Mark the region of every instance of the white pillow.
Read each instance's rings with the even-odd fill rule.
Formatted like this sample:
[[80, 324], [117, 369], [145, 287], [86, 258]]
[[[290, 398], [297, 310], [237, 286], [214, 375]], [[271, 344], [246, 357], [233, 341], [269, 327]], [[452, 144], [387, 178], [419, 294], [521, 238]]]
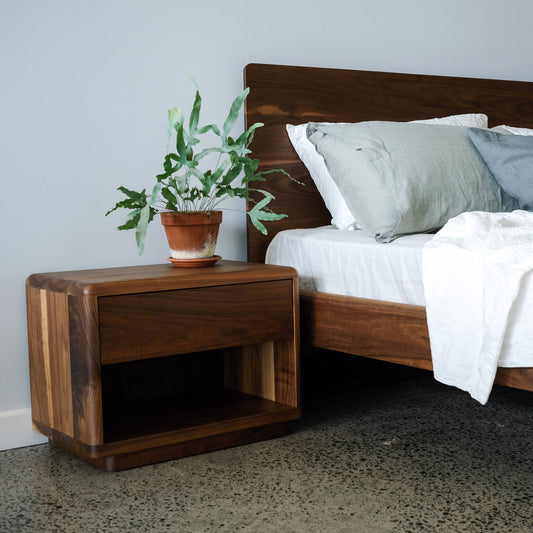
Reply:
[[331, 223], [339, 229], [353, 230], [359, 228], [355, 220], [337, 186], [331, 177], [327, 169], [323, 158], [316, 150], [314, 145], [308, 140], [306, 134], [307, 124], [295, 125], [286, 124], [286, 127], [289, 138], [293, 146], [299, 157], [306, 167], [332, 217]]
[[533, 129], [523, 128], [504, 125], [499, 125], [490, 129], [499, 133], [504, 133], [517, 135], [528, 136], [533, 136]]
[[[331, 223], [339, 229], [352, 230], [360, 228], [356, 220], [347, 205], [336, 184], [330, 175], [323, 158], [316, 150], [314, 145], [308, 140], [306, 134], [307, 124], [293, 125], [287, 124], [286, 128], [290, 140], [299, 157], [306, 167], [332, 217]], [[416, 121], [413, 122], [440, 124], [457, 125], [471, 127], [488, 128], [488, 119], [486, 114], [464, 114], [440, 118]]]
[[423, 120], [411, 121], [417, 123], [435, 124], [454, 125], [467, 127], [488, 128], [488, 118], [486, 114], [478, 114], [471, 113], [467, 114], [455, 115], [446, 117]]

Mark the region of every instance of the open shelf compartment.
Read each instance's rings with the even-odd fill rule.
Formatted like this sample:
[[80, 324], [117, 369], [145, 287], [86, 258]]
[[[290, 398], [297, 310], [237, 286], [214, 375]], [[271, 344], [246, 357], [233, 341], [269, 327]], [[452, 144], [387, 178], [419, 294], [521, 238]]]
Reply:
[[299, 418], [299, 410], [296, 405], [289, 405], [289, 398], [278, 401], [283, 387], [276, 386], [275, 349], [274, 342], [259, 345], [171, 356], [102, 366], [103, 449], [107, 455], [116, 448], [117, 454], [124, 445], [143, 442], [142, 446], [158, 446], [170, 442], [185, 441]]

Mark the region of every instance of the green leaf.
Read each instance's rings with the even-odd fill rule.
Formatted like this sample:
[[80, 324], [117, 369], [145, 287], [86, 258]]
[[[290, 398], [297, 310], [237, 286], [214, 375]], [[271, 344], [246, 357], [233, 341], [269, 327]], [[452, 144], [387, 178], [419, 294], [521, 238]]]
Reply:
[[196, 177], [202, 183], [205, 178], [205, 174], [208, 173], [210, 174], [212, 172], [209, 170], [204, 173], [196, 167], [192, 167], [187, 169], [186, 174], [186, 178], [190, 178], [192, 176]]
[[[284, 214], [276, 215], [274, 213], [262, 212], [264, 211], [254, 212], [250, 211], [248, 213], [251, 221], [256, 229], [258, 229], [262, 234], [267, 235], [268, 233], [266, 227], [259, 220], [279, 220], [288, 216]], [[271, 215], [274, 215], [275, 218], [271, 218]]]
[[219, 128], [214, 124], [210, 124], [198, 129], [197, 132], [199, 134], [203, 134], [209, 132], [207, 131], [211, 131], [216, 135], [220, 137], [221, 135]]
[[257, 190], [255, 191], [263, 194], [263, 199], [255, 204], [253, 208], [250, 212], [254, 211], [257, 212], [261, 211], [264, 207], [266, 207], [274, 197], [271, 193], [263, 190]]
[[176, 137], [176, 149], [178, 154], [180, 158], [181, 163], [185, 164], [187, 161], [187, 147], [185, 142], [184, 137], [183, 125], [179, 125], [181, 126], [175, 131], [177, 132]]
[[115, 206], [104, 215], [107, 216], [111, 213], [120, 208], [130, 209], [134, 209], [143, 207], [146, 203], [146, 192], [144, 188], [141, 192], [132, 191], [123, 187], [119, 187], [118, 189], [129, 197], [124, 200], [117, 202]]
[[260, 127], [262, 127], [265, 125], [262, 123], [255, 123], [247, 130], [240, 135], [236, 142], [241, 145], [245, 146], [249, 145], [252, 141], [254, 136], [255, 130]]
[[150, 205], [147, 204], [141, 211], [139, 215], [139, 219], [137, 223], [136, 232], [136, 239], [139, 255], [142, 255], [144, 251], [145, 240], [149, 221], [150, 221]]
[[128, 222], [134, 218], [138, 215], [139, 215], [143, 206], [138, 207], [140, 208], [134, 210], [127, 214], [126, 219], [127, 223]]
[[164, 159], [163, 167], [166, 173], [168, 174], [172, 173], [172, 171], [173, 165], [171, 159], [171, 154], [167, 154]]
[[169, 131], [172, 131], [178, 124], [182, 123], [184, 118], [182, 110], [178, 108], [174, 108], [168, 111], [168, 121]]
[[149, 203], [150, 206], [152, 206], [158, 202], [161, 189], [162, 189], [162, 184], [160, 183], [156, 183], [153, 188], [151, 196]]
[[177, 192], [180, 196], [186, 193], [188, 189], [188, 184], [189, 186], [188, 179], [184, 176], [179, 176], [181, 177], [177, 177], [171, 181], [171, 185], [175, 188]]
[[227, 187], [219, 188], [216, 194], [216, 197], [222, 197], [226, 195], [232, 198], [236, 196], [243, 199], [248, 200], [249, 198], [249, 190], [246, 188], [233, 188], [229, 186]]
[[220, 178], [226, 169], [229, 163], [226, 159], [215, 171], [216, 172], [210, 173], [206, 172], [203, 177], [202, 184], [203, 185], [202, 194], [205, 196], [209, 196], [211, 190], [214, 185]]
[[140, 192], [130, 190], [122, 186], [121, 186], [116, 190], [119, 190], [125, 194], [125, 195], [134, 200], [139, 200], [143, 198], [145, 198], [145, 190], [144, 190]]
[[105, 216], [107, 216], [120, 208], [131, 209], [141, 206], [137, 204], [139, 203], [129, 199], [128, 200], [124, 200], [119, 202], [111, 209], [105, 213]]
[[240, 110], [242, 107], [245, 100], [249, 93], [250, 89], [247, 88], [239, 94], [232, 103], [228, 116], [225, 121], [223, 127], [223, 136], [227, 137], [228, 133], [232, 130], [237, 120]]
[[260, 192], [264, 196], [262, 200], [255, 204], [253, 208], [247, 212], [255, 228], [265, 235], [266, 235], [267, 231], [264, 225], [259, 221], [263, 220], [268, 221], [279, 220], [288, 216], [284, 214], [276, 214], [269, 210], [265, 212], [264, 208], [275, 198], [272, 194], [263, 190], [258, 190], [255, 192]]
[[173, 130], [177, 129], [183, 122], [184, 118], [182, 110], [177, 108], [174, 108], [168, 111], [168, 117], [167, 136], [168, 134], [167, 143], [167, 152]]
[[161, 191], [162, 196], [169, 202], [175, 206], [177, 203], [177, 197], [167, 188], [163, 188]]
[[266, 211], [262, 210], [263, 211], [258, 211], [256, 214], [256, 218], [261, 219], [259, 220], [272, 221], [279, 220], [287, 217], [287, 215], [285, 214], [277, 214], [270, 211]]
[[220, 149], [221, 148], [206, 148], [197, 153], [194, 157], [194, 160], [199, 162], [202, 159], [206, 156], [211, 153], [222, 153]]
[[215, 171], [213, 174], [214, 181], [213, 183], [219, 179], [225, 171], [229, 164], [229, 162], [226, 158]]
[[256, 159], [252, 159], [245, 157], [244, 156], [241, 160], [246, 167], [248, 169], [253, 172], [254, 172], [258, 169], [259, 163], [259, 159], [255, 158]]
[[230, 184], [239, 176], [241, 172], [243, 167], [242, 163], [236, 163], [228, 170], [221, 182], [221, 184], [225, 185], [229, 185]]
[[259, 165], [259, 159], [250, 159], [244, 156], [241, 160], [243, 164], [244, 176], [242, 182], [247, 183], [256, 179], [255, 173]]
[[191, 111], [189, 122], [189, 134], [192, 138], [196, 133], [199, 120], [199, 116], [201, 107], [201, 98], [198, 90], [197, 89], [195, 96], [193, 107]]
[[126, 222], [124, 224], [117, 227], [118, 230], [127, 230], [136, 228], [140, 217], [140, 210], [136, 210], [138, 211], [132, 212], [130, 213], [127, 218]]

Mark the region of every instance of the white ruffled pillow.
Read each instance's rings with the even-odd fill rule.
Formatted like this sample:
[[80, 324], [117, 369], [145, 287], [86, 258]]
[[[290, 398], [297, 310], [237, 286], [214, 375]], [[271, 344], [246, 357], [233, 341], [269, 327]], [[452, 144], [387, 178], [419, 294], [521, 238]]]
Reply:
[[[353, 230], [360, 228], [355, 218], [349, 209], [337, 186], [328, 171], [323, 158], [316, 150], [314, 145], [308, 140], [306, 134], [307, 124], [293, 125], [287, 124], [286, 128], [290, 140], [299, 157], [306, 167], [332, 217], [331, 223], [339, 229]], [[488, 119], [486, 114], [461, 114], [447, 117], [415, 121], [421, 123], [456, 125], [469, 127], [488, 128]]]

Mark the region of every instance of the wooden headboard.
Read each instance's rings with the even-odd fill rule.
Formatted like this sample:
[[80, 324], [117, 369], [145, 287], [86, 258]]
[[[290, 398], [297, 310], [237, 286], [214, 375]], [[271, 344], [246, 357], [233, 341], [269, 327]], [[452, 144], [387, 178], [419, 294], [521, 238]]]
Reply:
[[406, 121], [466, 113], [486, 113], [492, 126], [502, 124], [533, 128], [533, 82], [523, 82], [335, 69], [257, 64], [248, 64], [244, 71], [244, 84], [251, 89], [245, 105], [245, 127], [260, 121], [266, 125], [257, 130], [252, 144], [253, 156], [261, 159], [260, 169], [283, 168], [306, 186], [300, 186], [279, 174], [271, 175], [261, 188], [271, 191], [276, 198], [271, 205], [274, 211], [287, 214], [288, 218], [268, 223], [268, 236], [263, 236], [248, 221], [247, 242], [249, 261], [263, 262], [268, 243], [277, 232], [285, 229], [313, 227], [329, 224], [331, 218], [306, 169], [297, 156], [286, 134], [285, 123], [299, 124], [311, 121], [354, 122], [373, 120]]

